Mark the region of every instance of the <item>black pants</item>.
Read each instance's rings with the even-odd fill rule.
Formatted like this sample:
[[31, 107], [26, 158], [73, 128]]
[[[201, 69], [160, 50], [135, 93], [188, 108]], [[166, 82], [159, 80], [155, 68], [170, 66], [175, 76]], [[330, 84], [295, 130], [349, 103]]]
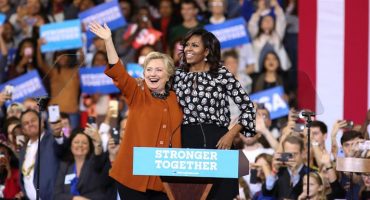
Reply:
[[[182, 148], [197, 148], [216, 149], [216, 145], [219, 140], [228, 130], [226, 127], [220, 127], [214, 124], [194, 124], [190, 125], [182, 125], [181, 129], [182, 139]], [[239, 193], [238, 180], [231, 178], [214, 178], [209, 180], [213, 185], [207, 199], [218, 200], [231, 200], [235, 198]], [[194, 181], [198, 182], [198, 177]]]
[[116, 183], [116, 184], [121, 200], [168, 200], [168, 198], [166, 194], [162, 192], [150, 190], [147, 190], [147, 192], [142, 192], [131, 189], [117, 182]]

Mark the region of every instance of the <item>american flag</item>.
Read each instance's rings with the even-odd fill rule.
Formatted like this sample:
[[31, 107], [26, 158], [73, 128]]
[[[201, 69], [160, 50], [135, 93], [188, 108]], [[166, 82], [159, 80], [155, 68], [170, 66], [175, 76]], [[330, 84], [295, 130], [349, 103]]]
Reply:
[[[369, 0], [299, 0], [299, 16], [300, 22], [298, 56], [298, 100], [301, 108], [310, 108], [318, 113], [317, 118], [327, 123], [330, 129], [335, 121], [339, 119], [353, 120], [357, 124], [362, 124], [366, 118], [366, 113], [370, 106], [370, 71], [369, 30], [370, 14], [369, 16], [370, 5]], [[307, 89], [306, 76], [312, 81], [313, 89]], [[305, 74], [303, 77], [299, 74]]]

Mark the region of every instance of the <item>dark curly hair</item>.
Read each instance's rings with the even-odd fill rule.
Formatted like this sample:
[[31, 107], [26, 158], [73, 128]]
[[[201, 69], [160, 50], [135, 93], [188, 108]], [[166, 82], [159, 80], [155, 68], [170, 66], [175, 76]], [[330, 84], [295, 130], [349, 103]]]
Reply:
[[[200, 28], [196, 28], [189, 31], [185, 36], [181, 43], [183, 47], [185, 46], [185, 45], [191, 37], [196, 36], [200, 36], [202, 40], [204, 47], [204, 48], [209, 50], [209, 53], [206, 58], [210, 66], [210, 68], [209, 72], [214, 75], [217, 75], [218, 71], [218, 69], [222, 67], [221, 59], [220, 44], [219, 40], [218, 40], [214, 34], [204, 29]], [[180, 63], [180, 67], [186, 71], [187, 73], [189, 70], [190, 66], [186, 61], [184, 50], [184, 48], [181, 50]]]

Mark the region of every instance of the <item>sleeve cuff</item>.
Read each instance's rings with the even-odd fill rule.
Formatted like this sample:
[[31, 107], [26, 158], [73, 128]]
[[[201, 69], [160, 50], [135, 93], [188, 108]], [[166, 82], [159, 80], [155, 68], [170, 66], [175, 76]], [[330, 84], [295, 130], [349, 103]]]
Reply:
[[266, 189], [268, 190], [272, 190], [275, 183], [277, 179], [277, 177], [272, 175], [270, 175], [266, 177]]

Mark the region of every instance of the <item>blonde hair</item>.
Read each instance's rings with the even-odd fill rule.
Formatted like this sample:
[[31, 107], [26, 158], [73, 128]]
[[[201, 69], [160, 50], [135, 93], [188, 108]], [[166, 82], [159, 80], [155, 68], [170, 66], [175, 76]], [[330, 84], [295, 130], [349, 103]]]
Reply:
[[145, 60], [143, 65], [144, 69], [145, 70], [149, 62], [156, 59], [160, 59], [163, 60], [165, 66], [165, 70], [167, 74], [169, 77], [173, 76], [175, 72], [175, 68], [173, 59], [169, 56], [167, 54], [159, 53], [161, 52], [157, 52], [153, 51], [155, 52], [150, 52], [150, 53], [146, 55]]
[[[309, 173], [309, 177], [312, 178], [318, 183], [319, 187], [321, 187], [321, 191], [318, 191], [317, 194], [318, 200], [324, 200], [328, 199], [326, 197], [326, 192], [323, 178], [322, 177], [319, 173], [319, 172], [312, 171]], [[306, 175], [302, 178], [307, 179], [307, 175]], [[303, 187], [306, 187], [304, 184]]]

